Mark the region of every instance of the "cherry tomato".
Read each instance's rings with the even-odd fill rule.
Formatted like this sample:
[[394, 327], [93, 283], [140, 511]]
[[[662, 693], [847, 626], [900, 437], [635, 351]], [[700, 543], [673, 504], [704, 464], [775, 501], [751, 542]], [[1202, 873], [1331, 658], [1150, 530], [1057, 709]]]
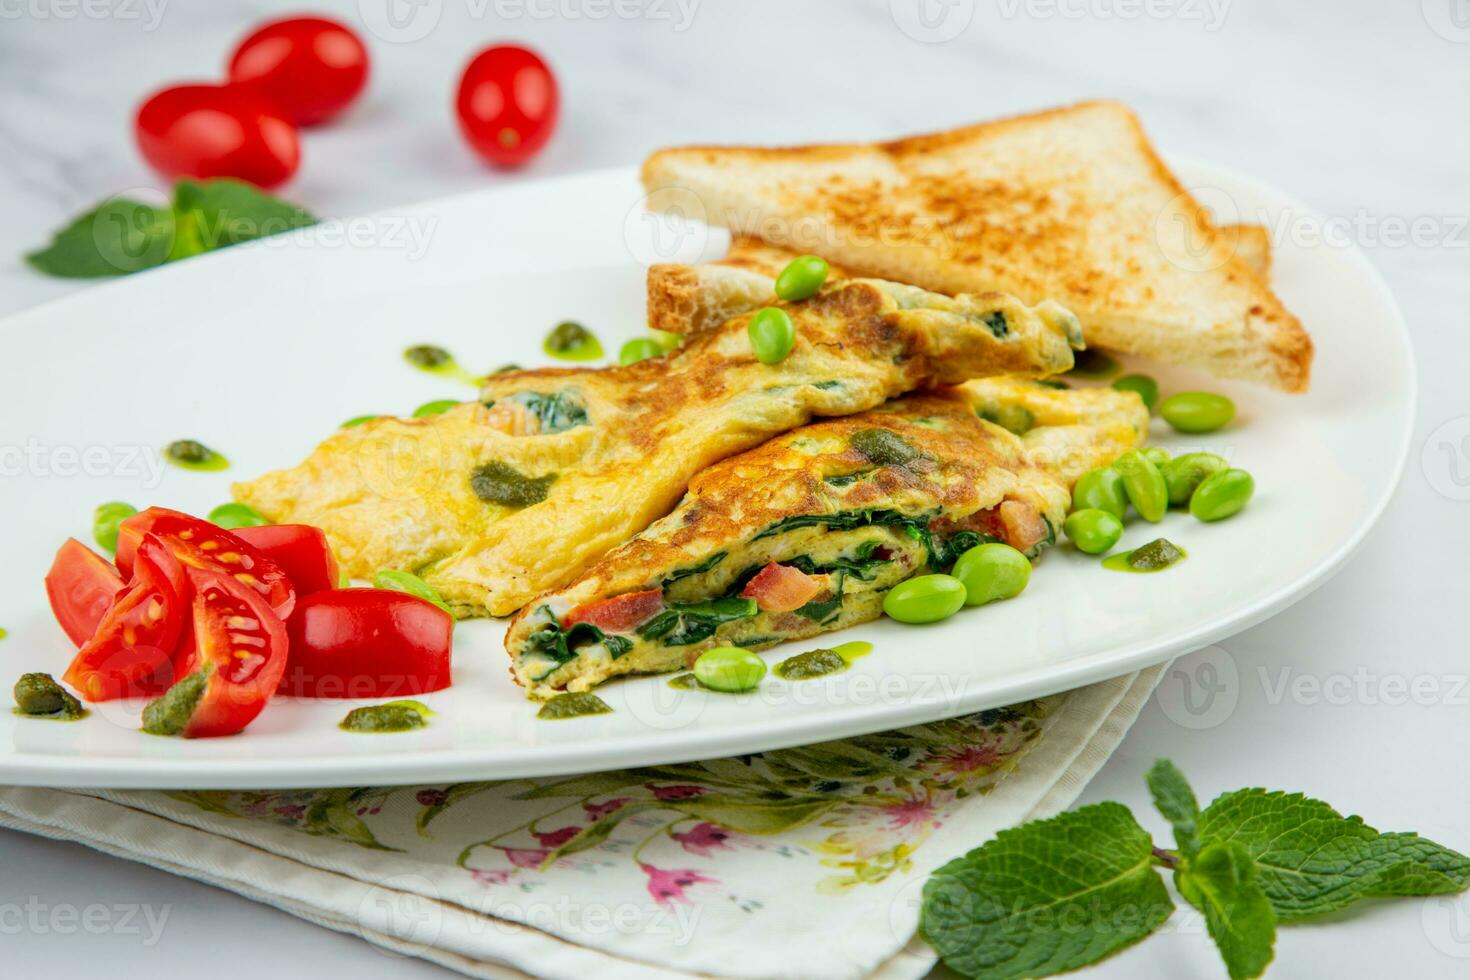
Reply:
[[243, 40], [231, 56], [228, 72], [231, 83], [261, 97], [301, 127], [322, 123], [344, 110], [365, 88], [369, 72], [368, 52], [359, 37], [343, 23], [319, 17], [299, 17], [267, 22]]
[[297, 129], [282, 112], [243, 88], [211, 85], [180, 85], [156, 92], [141, 105], [135, 121], [135, 136], [143, 156], [162, 176], [203, 178], [234, 177], [268, 189], [285, 181], [295, 173], [301, 156]]
[[337, 588], [339, 579], [339, 570], [335, 557], [324, 533], [317, 527], [306, 525], [267, 525], [236, 528], [233, 533], [283, 570], [291, 581], [298, 599], [316, 592]]
[[629, 632], [661, 611], [664, 606], [662, 589], [652, 589], [617, 596], [578, 606], [567, 613], [563, 620], [562, 626], [569, 627], [579, 622], [587, 622], [609, 633], [622, 633]]
[[302, 599], [289, 622], [290, 662], [277, 693], [296, 696], [326, 698], [401, 697], [440, 690], [451, 684], [452, 617], [427, 601], [401, 591], [355, 588], [319, 592]]
[[499, 45], [488, 48], [473, 59], [463, 73], [457, 95], [456, 108], [461, 129], [473, 149], [489, 162], [498, 166], [517, 166], [533, 156], [549, 141], [557, 120], [559, 97], [556, 81], [546, 63], [534, 53], [520, 46]]
[[188, 573], [194, 592], [192, 612], [193, 640], [187, 661], [180, 666], [181, 677], [159, 701], [149, 705], [144, 711], [144, 730], [156, 734], [181, 735], [186, 738], [215, 737], [236, 734], [256, 718], [274, 694], [287, 663], [288, 641], [285, 626], [258, 594], [230, 575], [193, 568]]
[[90, 639], [117, 595], [124, 587], [124, 582], [110, 562], [74, 538], [68, 540], [61, 546], [45, 579], [46, 590], [53, 614], [72, 643], [79, 647]]
[[279, 618], [290, 616], [295, 600], [295, 589], [285, 571], [234, 533], [192, 516], [164, 508], [152, 507], [130, 517], [119, 526], [116, 560], [118, 569], [125, 575], [129, 575], [134, 552], [143, 536], [150, 534], [157, 536], [185, 566], [231, 576], [250, 588], [267, 601]]
[[95, 701], [160, 693], [174, 680], [173, 660], [188, 616], [189, 586], [183, 566], [161, 539], [147, 534], [136, 548], [133, 578], [104, 615], [93, 636], [82, 645], [62, 678], [86, 700]]
[[750, 581], [741, 593], [741, 598], [754, 598], [762, 611], [778, 613], [792, 611], [808, 603], [826, 588], [825, 580], [809, 575], [793, 567], [771, 562], [764, 566]]

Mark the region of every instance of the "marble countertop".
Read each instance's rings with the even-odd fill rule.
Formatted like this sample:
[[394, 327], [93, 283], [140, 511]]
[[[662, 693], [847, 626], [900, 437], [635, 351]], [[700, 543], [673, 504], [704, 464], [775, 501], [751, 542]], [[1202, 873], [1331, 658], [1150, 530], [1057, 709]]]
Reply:
[[[1117, 97], [1135, 106], [1160, 146], [1262, 177], [1332, 218], [1324, 233], [1363, 248], [1394, 289], [1414, 335], [1422, 391], [1409, 467], [1394, 503], [1359, 555], [1325, 587], [1278, 617], [1179, 663], [1117, 754], [1083, 796], [1147, 806], [1141, 774], [1156, 756], [1174, 757], [1205, 794], [1249, 784], [1303, 790], [1389, 829], [1414, 829], [1463, 850], [1470, 848], [1470, 702], [1465, 621], [1470, 545], [1470, 329], [1470, 133], [1463, 102], [1470, 85], [1470, 23], [1461, 0], [1147, 0], [868, 0], [864, 2], [503, 0], [318, 0], [316, 7], [365, 27], [375, 63], [369, 96], [338, 125], [306, 133], [304, 168], [285, 194], [323, 215], [343, 216], [528, 178], [637, 161], [656, 145], [704, 141], [775, 143], [899, 135], [1093, 96]], [[0, 0], [0, 315], [87, 287], [36, 275], [17, 259], [72, 214], [113, 193], [157, 185], [130, 143], [131, 110], [147, 91], [175, 80], [216, 76], [227, 48], [251, 23], [300, 4], [249, 0]], [[63, 950], [71, 966], [132, 980], [175, 964], [229, 961], [232, 975], [303, 977], [352, 971], [411, 977], [450, 976], [222, 892], [68, 845], [0, 831], [0, 913], [18, 904], [144, 903], [170, 912], [161, 936], [35, 932], [0, 914], [8, 964], [18, 977], [40, 972]], [[1462, 976], [1470, 964], [1470, 898], [1457, 903], [1404, 901], [1281, 933], [1273, 976], [1361, 975]], [[517, 175], [488, 171], [468, 153], [453, 127], [449, 101], [460, 67], [477, 48], [505, 37], [531, 44], [546, 55], [563, 82], [564, 120], [545, 154]], [[1221, 976], [1199, 919], [1181, 914], [1158, 936], [1100, 966], [1092, 976]], [[1218, 699], [1204, 716], [1192, 708], [1190, 685], [1212, 677]], [[1430, 696], [1392, 694], [1418, 678]]]

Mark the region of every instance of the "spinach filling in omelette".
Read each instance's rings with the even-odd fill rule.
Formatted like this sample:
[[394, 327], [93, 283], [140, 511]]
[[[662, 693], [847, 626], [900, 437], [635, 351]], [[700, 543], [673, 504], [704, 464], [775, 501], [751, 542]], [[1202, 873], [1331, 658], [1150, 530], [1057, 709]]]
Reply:
[[783, 305], [796, 327], [796, 342], [787, 358], [772, 366], [756, 361], [747, 331], [748, 314], [698, 334], [676, 352], [622, 367], [514, 371], [487, 378], [479, 400], [426, 419], [379, 418], [338, 432], [320, 445], [302, 465], [235, 486], [235, 496], [274, 522], [321, 526], [349, 575], [368, 579], [381, 567], [412, 571], [438, 590], [460, 615], [508, 615], [545, 590], [563, 586], [603, 555], [669, 512], [700, 470], [818, 417], [867, 411], [911, 390], [999, 374], [1033, 377], [1066, 371], [1083, 339], [1075, 317], [1052, 302], [1030, 307], [1002, 294], [949, 297], [878, 280], [849, 280], [828, 285], [812, 299]]
[[[568, 588], [537, 598], [512, 621], [506, 638], [513, 674], [533, 698], [587, 689], [616, 675], [684, 670], [702, 651], [721, 644], [756, 649], [876, 619], [888, 589], [915, 575], [947, 570], [962, 552], [984, 541], [1003, 541], [1033, 558], [1053, 541], [1067, 512], [1071, 484], [1082, 472], [1110, 461], [1140, 441], [1148, 415], [1137, 395], [1109, 390], [1066, 391], [1009, 379], [994, 379], [901, 399], [865, 413], [805, 426], [701, 472], [676, 510], [600, 560]], [[985, 419], [998, 414], [1011, 424], [1008, 428]]]

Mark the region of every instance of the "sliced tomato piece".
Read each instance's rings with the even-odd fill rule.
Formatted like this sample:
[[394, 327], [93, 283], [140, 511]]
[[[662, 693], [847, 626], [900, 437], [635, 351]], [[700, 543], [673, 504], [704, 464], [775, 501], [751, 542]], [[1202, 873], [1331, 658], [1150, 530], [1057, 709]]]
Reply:
[[1003, 537], [1007, 544], [1020, 551], [1026, 552], [1047, 538], [1050, 532], [1047, 524], [1035, 507], [1028, 503], [1016, 500], [1004, 500], [999, 507], [999, 515], [1004, 531]]
[[825, 586], [823, 579], [808, 575], [796, 568], [772, 562], [762, 568], [750, 581], [741, 593], [741, 597], [754, 599], [762, 611], [774, 613], [790, 612], [806, 604], [822, 592]]
[[232, 532], [284, 571], [293, 584], [298, 599], [316, 592], [337, 588], [339, 579], [338, 565], [324, 532], [315, 526], [295, 524], [237, 528]]
[[572, 609], [563, 619], [563, 627], [569, 627], [579, 622], [590, 623], [609, 633], [627, 633], [660, 612], [664, 606], [662, 591], [658, 588], [621, 595], [581, 605]]
[[144, 709], [144, 730], [152, 734], [179, 735], [188, 738], [216, 737], [236, 734], [256, 718], [275, 693], [287, 663], [288, 643], [286, 627], [256, 590], [231, 575], [191, 568], [188, 573], [193, 587], [193, 646], [179, 681]]
[[93, 636], [82, 645], [62, 678], [88, 702], [157, 694], [167, 688], [174, 678], [174, 656], [188, 617], [188, 583], [183, 566], [163, 542], [149, 534], [136, 549], [132, 579], [104, 614]]
[[289, 621], [290, 661], [277, 693], [316, 698], [360, 698], [404, 696], [431, 692], [450, 686], [453, 617], [429, 602], [409, 594], [392, 590], [362, 588], [325, 590], [303, 598]]
[[153, 507], [132, 516], [120, 525], [116, 555], [118, 569], [126, 578], [138, 542], [146, 534], [154, 534], [168, 546], [179, 560], [187, 567], [231, 576], [261, 596], [281, 619], [289, 616], [294, 605], [295, 589], [285, 571], [234, 533], [192, 516], [164, 508]]
[[55, 618], [73, 644], [79, 647], [90, 639], [125, 583], [109, 561], [71, 537], [61, 546], [45, 579], [46, 592]]

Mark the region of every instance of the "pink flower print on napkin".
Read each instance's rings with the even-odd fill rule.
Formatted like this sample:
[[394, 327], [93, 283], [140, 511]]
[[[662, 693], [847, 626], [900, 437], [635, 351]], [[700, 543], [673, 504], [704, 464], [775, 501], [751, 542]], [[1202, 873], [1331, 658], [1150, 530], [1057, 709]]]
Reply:
[[683, 890], [699, 883], [719, 884], [717, 880], [706, 876], [693, 869], [660, 869], [648, 864], [640, 864], [640, 868], [649, 876], [647, 887], [650, 894], [660, 905], [668, 906], [676, 902], [690, 902]]

